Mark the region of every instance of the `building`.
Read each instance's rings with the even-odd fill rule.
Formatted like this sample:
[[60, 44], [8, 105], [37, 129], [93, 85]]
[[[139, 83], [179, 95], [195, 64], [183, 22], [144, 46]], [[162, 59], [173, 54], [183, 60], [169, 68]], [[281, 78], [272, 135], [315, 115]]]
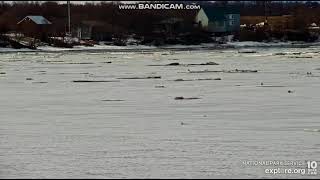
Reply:
[[163, 33], [168, 35], [172, 35], [173, 33], [177, 33], [181, 31], [182, 31], [183, 27], [183, 19], [181, 18], [177, 18], [173, 17], [173, 18], [164, 19], [164, 20], [157, 22], [153, 23], [153, 32], [156, 33]]
[[239, 32], [240, 28], [240, 12], [238, 8], [232, 7], [202, 7], [198, 12], [195, 18], [195, 21], [198, 26], [205, 30], [209, 32], [216, 33], [228, 34], [230, 33]]
[[42, 16], [27, 16], [17, 23], [18, 27], [18, 30], [24, 34], [26, 36], [27, 36], [43, 40], [46, 40], [50, 31], [50, 27], [52, 24], [51, 22]]
[[73, 31], [73, 36], [77, 37], [82, 40], [87, 40], [104, 41], [111, 40], [112, 36], [112, 32], [113, 30], [112, 25], [104, 22], [98, 21], [91, 21], [87, 20], [89, 21], [82, 21], [79, 25], [75, 26], [75, 28]]

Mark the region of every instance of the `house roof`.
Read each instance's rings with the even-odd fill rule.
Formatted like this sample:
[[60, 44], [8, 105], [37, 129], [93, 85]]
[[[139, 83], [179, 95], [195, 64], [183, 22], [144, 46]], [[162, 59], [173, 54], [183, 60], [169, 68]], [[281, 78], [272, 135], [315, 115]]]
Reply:
[[215, 20], [225, 20], [225, 15], [228, 14], [240, 14], [239, 8], [234, 7], [230, 6], [231, 7], [223, 7], [207, 6], [203, 6], [202, 8], [210, 21]]
[[31, 20], [35, 23], [39, 25], [53, 24], [51, 22], [42, 16], [26, 16], [26, 17], [22, 19], [22, 20], [17, 23], [18, 24], [19, 24], [25, 20], [29, 19], [30, 20]]

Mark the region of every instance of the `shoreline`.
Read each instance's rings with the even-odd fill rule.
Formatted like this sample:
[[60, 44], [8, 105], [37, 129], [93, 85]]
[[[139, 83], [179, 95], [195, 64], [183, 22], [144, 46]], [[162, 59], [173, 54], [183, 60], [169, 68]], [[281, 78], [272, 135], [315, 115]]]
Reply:
[[97, 45], [93, 47], [77, 46], [73, 48], [62, 48], [47, 46], [39, 46], [37, 50], [27, 49], [1, 48], [0, 49], [0, 53], [28, 53], [35, 52], [52, 53], [59, 52], [57, 53], [64, 52], [134, 52], [138, 51], [147, 52], [158, 52], [170, 50], [175, 51], [185, 51], [208, 50], [234, 49], [253, 48], [306, 48], [312, 46], [320, 46], [320, 42], [307, 43], [299, 42], [271, 42], [271, 43], [247, 41], [241, 42], [230, 42], [223, 44], [210, 43], [206, 44], [196, 45], [174, 45], [158, 46], [136, 45], [121, 46], [101, 45]]

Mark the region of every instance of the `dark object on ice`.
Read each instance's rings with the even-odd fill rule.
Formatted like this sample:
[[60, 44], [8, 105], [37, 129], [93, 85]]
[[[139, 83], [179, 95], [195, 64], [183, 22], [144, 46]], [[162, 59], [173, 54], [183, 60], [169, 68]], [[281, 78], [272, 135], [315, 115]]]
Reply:
[[63, 64], [93, 64], [95, 63], [87, 62], [72, 62], [68, 63], [60, 63]]
[[287, 86], [283, 86], [269, 85], [261, 85], [256, 87], [285, 87]]
[[203, 80], [221, 80], [221, 78], [205, 78], [203, 79], [196, 79], [200, 81]]
[[113, 62], [109, 61], [107, 62], [102, 62], [104, 63], [108, 63], [109, 64]]
[[167, 66], [177, 66], [181, 64], [179, 63], [169, 63], [171, 64], [167, 64]]
[[311, 56], [289, 56], [289, 58], [314, 58]]
[[57, 73], [60, 74], [90, 74], [88, 73]]
[[26, 80], [34, 80], [31, 78], [26, 78]]
[[260, 85], [263, 86], [264, 84], [263, 85], [262, 81]]
[[177, 79], [173, 81], [199, 81], [212, 80], [221, 80], [221, 78], [205, 78], [201, 79]]
[[165, 86], [155, 86], [155, 88], [165, 88]]
[[203, 63], [197, 64], [181, 64], [177, 62], [173, 62], [175, 63], [171, 63], [164, 65], [148, 65], [151, 66], [199, 66], [204, 65], [202, 66], [209, 65], [219, 65], [218, 63], [212, 62]]
[[107, 99], [105, 100], [101, 100], [104, 101], [125, 101], [123, 100], [119, 100], [115, 99], [117, 100]]
[[220, 65], [218, 63], [212, 62], [207, 62], [207, 63], [193, 64], [187, 64], [188, 66], [201, 65]]
[[293, 91], [289, 90], [288, 89], [288, 93], [293, 93]]
[[49, 82], [39, 81], [41, 82], [31, 82], [33, 83], [44, 84]]
[[192, 71], [188, 69], [188, 72], [191, 73], [213, 73], [224, 72], [222, 71], [212, 71], [208, 70], [198, 71]]
[[150, 66], [177, 66], [182, 65], [182, 64], [175, 62], [176, 63], [171, 63], [163, 65], [147, 65]]
[[0, 74], [7, 74], [4, 72], [0, 72]]
[[83, 83], [96, 82], [119, 82], [121, 81], [107, 80], [75, 80], [71, 82], [79, 83]]
[[187, 100], [200, 99], [200, 98], [195, 97], [185, 98], [181, 96], [177, 97], [175, 97], [175, 100]]
[[255, 70], [242, 70], [236, 69], [234, 70], [226, 71], [226, 73], [255, 73], [259, 71]]
[[180, 100], [184, 99], [184, 97], [175, 97], [175, 100]]
[[182, 125], [187, 125], [183, 122], [179, 123]]
[[312, 72], [307, 72], [307, 75], [312, 75]]
[[161, 79], [161, 76], [150, 76], [146, 77], [132, 77], [118, 78], [116, 79]]
[[173, 81], [193, 81], [191, 80], [187, 80], [181, 79], [177, 79]]

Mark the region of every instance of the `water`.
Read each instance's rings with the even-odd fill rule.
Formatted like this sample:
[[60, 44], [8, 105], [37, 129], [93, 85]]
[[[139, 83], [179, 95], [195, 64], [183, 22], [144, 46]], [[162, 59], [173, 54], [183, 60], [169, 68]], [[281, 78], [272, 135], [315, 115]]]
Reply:
[[[173, 51], [167, 50], [160, 51], [132, 52], [34, 52], [0, 54], [0, 131], [0, 178], [233, 178], [269, 178], [275, 177], [300, 178], [319, 178], [319, 175], [283, 174], [265, 174], [266, 166], [252, 166], [244, 165], [245, 161], [277, 160], [307, 162], [320, 160], [320, 127], [319, 116], [320, 98], [319, 94], [320, 86], [320, 50], [317, 46], [308, 48], [254, 48], [258, 53], [246, 54], [234, 49], [218, 50]], [[188, 73], [188, 69], [192, 71], [249, 69], [259, 71], [256, 73]], [[211, 61], [220, 64], [216, 66], [149, 66], [177, 62], [181, 64], [196, 63], [205, 63]], [[126, 77], [146, 77], [159, 75], [162, 79], [116, 79]], [[109, 80], [117, 82], [97, 82], [75, 83], [75, 80]], [[177, 96], [201, 98], [189, 100], [174, 100]], [[221, 80], [196, 81], [205, 78], [221, 78]], [[194, 80], [180, 82], [175, 79]], [[274, 55], [282, 51], [284, 55]], [[165, 86], [160, 89], [155, 86]], [[307, 168], [305, 163], [301, 168]], [[293, 58], [297, 56], [306, 58]]]

